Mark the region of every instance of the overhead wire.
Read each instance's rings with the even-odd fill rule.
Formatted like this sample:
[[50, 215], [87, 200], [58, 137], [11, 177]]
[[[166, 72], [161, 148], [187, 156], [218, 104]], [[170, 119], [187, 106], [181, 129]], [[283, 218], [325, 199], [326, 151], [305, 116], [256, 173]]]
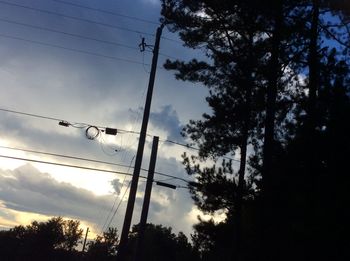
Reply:
[[35, 11], [48, 14], [62, 17], [74, 20], [86, 22], [92, 24], [94, 24], [115, 29], [121, 30], [133, 33], [142, 34], [155, 37], [155, 34], [151, 33], [144, 32], [124, 27], [118, 26], [112, 24], [104, 23], [92, 20], [74, 16], [64, 14], [56, 12], [28, 6], [15, 3], [12, 3], [5, 1], [0, 0], [0, 4], [17, 7]]
[[[190, 149], [196, 150], [199, 151], [200, 149], [196, 147], [190, 146], [192, 145], [185, 144], [170, 140], [166, 139], [167, 140], [160, 140], [161, 142], [165, 142], [180, 146]], [[228, 159], [233, 161], [240, 162], [240, 160], [232, 158], [226, 156], [222, 156], [222, 158]]]
[[[95, 125], [87, 123], [83, 123], [73, 122], [75, 123], [68, 122], [62, 119], [53, 117], [45, 116], [37, 114], [23, 112], [16, 110], [7, 109], [3, 108], [0, 108], [0, 111], [2, 111], [15, 114], [32, 117], [43, 119], [56, 121], [60, 122], [62, 121], [66, 122], [70, 124], [71, 127], [74, 123], [74, 125], [79, 124], [87, 126], [95, 126], [99, 128], [104, 129], [105, 127], [97, 125]], [[126, 130], [120, 129], [117, 130], [122, 132], [118, 132], [119, 134], [122, 133], [141, 134], [139, 132]]]
[[33, 25], [12, 20], [1, 18], [0, 17], [0, 21], [8, 23], [22, 26], [39, 30], [51, 32], [59, 34], [67, 35], [69, 36], [87, 40], [89, 40], [106, 44], [117, 46], [134, 50], [139, 50], [139, 48], [132, 46], [112, 41], [104, 40], [92, 37], [71, 33], [64, 31], [49, 28], [35, 25]]
[[145, 56], [145, 52], [142, 52], [142, 58], [143, 68], [146, 73], [148, 74], [152, 71], [146, 69]]
[[[133, 175], [126, 172], [117, 171], [111, 170], [103, 169], [88, 167], [77, 165], [67, 164], [54, 162], [39, 160], [31, 159], [27, 158], [10, 156], [4, 155], [1, 154], [0, 157], [10, 159], [25, 161], [36, 163], [40, 163], [52, 165], [67, 167], [73, 168], [77, 168], [86, 170], [102, 172], [109, 173], [120, 174], [132, 176]], [[147, 179], [147, 177], [143, 176], [140, 175], [141, 178]]]
[[33, 117], [44, 119], [58, 121], [63, 121], [63, 119], [56, 118], [52, 117], [44, 116], [36, 114], [22, 112], [8, 109], [2, 108], [0, 108], [0, 111], [2, 111], [16, 114], [28, 116]]
[[[68, 155], [55, 153], [47, 152], [40, 151], [27, 149], [11, 147], [7, 146], [0, 146], [0, 148], [19, 151], [45, 155], [58, 157], [71, 159], [89, 162], [98, 163], [108, 165], [121, 167], [126, 168], [128, 168], [128, 172], [121, 172], [130, 174], [127, 176], [132, 176], [132, 174], [128, 173], [129, 170], [133, 168], [131, 165], [133, 160], [131, 161], [129, 165], [127, 165], [115, 163], [104, 161], [96, 160], [87, 158], [79, 157]], [[168, 174], [156, 171], [154, 173], [157, 175], [168, 177], [168, 178], [181, 180], [186, 182], [190, 182], [187, 180]], [[141, 168], [141, 170], [147, 172], [148, 170], [149, 169]]]
[[67, 5], [73, 6], [85, 9], [99, 12], [112, 15], [121, 17], [133, 20], [151, 24], [158, 25], [159, 25], [159, 22], [155, 22], [150, 20], [139, 18], [134, 16], [126, 15], [118, 13], [111, 11], [101, 9], [87, 6], [66, 1], [60, 0], [52, 0], [52, 1], [60, 3]]
[[[26, 113], [18, 111], [8, 109], [0, 108], [0, 112], [1, 111], [22, 115], [40, 118], [50, 120], [58, 121], [62, 121], [62, 119], [55, 118], [51, 117], [44, 116], [30, 113]], [[190, 149], [197, 150], [197, 151], [200, 149], [189, 145], [167, 139], [160, 139], [161, 142], [165, 142], [180, 146]], [[139, 134], [141, 133], [134, 131], [130, 131], [121, 129], [117, 129], [119, 130], [123, 133]], [[233, 161], [240, 162], [240, 160], [232, 158], [226, 156], [222, 156], [222, 158], [228, 159]], [[79, 124], [85, 124], [89, 126], [93, 126], [91, 124], [81, 123]], [[149, 134], [146, 135], [152, 137], [154, 136], [150, 134]], [[96, 127], [103, 128], [105, 127], [98, 126]]]
[[[141, 34], [150, 36], [155, 37], [155, 34], [132, 29], [111, 24], [105, 23], [79, 17], [68, 15], [52, 11], [33, 7], [16, 3], [12, 3], [5, 1], [0, 0], [0, 4], [21, 8], [48, 14], [85, 22], [120, 30], [121, 30], [133, 33]], [[160, 23], [138, 18], [133, 16], [125, 15], [114, 12], [91, 7], [65, 1], [57, 0], [51, 0], [53, 1], [68, 5], [74, 6], [99, 12], [106, 13], [130, 19], [137, 20], [142, 22], [155, 24], [159, 25]], [[111, 44], [126, 47], [124, 48], [138, 49], [133, 47], [123, 44], [110, 41], [96, 39], [89, 37], [74, 34], [51, 29], [37, 26], [29, 25], [25, 25], [25, 24], [8, 20], [7, 22], [17, 23], [19, 25], [40, 29], [68, 35], [81, 38], [95, 41], [102, 42], [106, 44]], [[162, 36], [162, 39], [180, 44], [183, 42], [163, 36]], [[174, 59], [178, 58], [161, 52], [159, 52], [159, 55], [169, 58]], [[159, 69], [163, 69], [162, 67], [158, 67]], [[4, 21], [7, 19], [1, 19]], [[26, 40], [22, 38], [21, 40]]]
[[89, 162], [102, 164], [121, 167], [127, 168], [128, 166], [126, 165], [115, 163], [104, 161], [97, 160], [88, 158], [79, 157], [68, 155], [54, 153], [39, 151], [27, 149], [11, 147], [7, 146], [0, 146], [0, 148], [6, 149], [19, 151], [32, 153], [37, 154], [45, 155], [50, 156], [65, 158], [70, 159], [84, 161]]
[[[115, 200], [112, 207], [111, 208], [109, 213], [101, 230], [101, 234], [104, 229], [109, 229], [107, 228], [111, 226], [110, 225], [117, 212], [118, 211], [121, 204], [125, 197], [127, 192], [130, 187], [131, 183], [131, 179], [128, 183], [128, 185], [125, 190], [114, 212], [109, 221], [108, 226], [107, 223], [110, 215], [113, 211], [113, 210], [118, 198], [118, 196], [116, 196]], [[129, 167], [127, 171], [129, 174], [129, 171], [131, 167], [133, 161], [135, 157], [135, 155], [130, 162]], [[123, 187], [127, 176], [125, 175], [123, 180], [121, 189], [121, 191]]]
[[[139, 48], [129, 45], [113, 41], [105, 40], [96, 38], [68, 32], [40, 26], [30, 24], [2, 18], [0, 18], [0, 21], [6, 23], [13, 24], [38, 30], [40, 30], [69, 36], [81, 39], [93, 41], [101, 43], [120, 47], [128, 49], [135, 50], [139, 51]], [[159, 51], [159, 55], [162, 56], [173, 59], [177, 59], [176, 57], [160, 52]], [[144, 50], [147, 52], [153, 52], [150, 50]], [[144, 60], [141, 64], [145, 65]], [[149, 64], [146, 65], [149, 66]]]
[[[0, 0], [0, 4], [12, 6], [26, 9], [39, 12], [63, 17], [71, 19], [99, 25], [111, 28], [139, 34], [155, 37], [155, 34], [132, 29], [105, 23], [83, 18], [59, 13], [47, 10], [37, 8], [23, 5], [16, 3], [12, 3], [5, 1]], [[112, 14], [113, 12], [103, 10], [67, 2], [66, 1], [52, 0], [54, 1], [81, 7], [82, 8], [90, 9], [96, 11], [102, 12], [106, 12]], [[114, 15], [122, 16], [127, 18], [141, 21], [146, 22], [151, 22], [143, 19], [139, 19], [135, 17], [114, 13]], [[90, 38], [89, 40], [93, 40], [110, 44], [117, 44], [124, 47], [128, 48], [127, 45], [120, 44], [118, 43], [114, 43], [107, 41]], [[182, 45], [182, 42], [177, 40], [162, 36], [162, 39], [177, 43]], [[56, 31], [56, 33], [61, 33], [72, 36], [77, 37], [88, 39], [90, 37], [80, 36], [64, 32], [60, 32]], [[173, 59], [177, 59], [176, 57], [159, 52], [159, 55]], [[41, 30], [49, 30], [46, 28], [41, 28]], [[37, 26], [33, 26], [27, 25], [33, 28]], [[158, 25], [160, 23], [154, 23]], [[25, 24], [17, 23], [23, 25]], [[50, 30], [53, 31], [55, 30]]]
[[[106, 58], [108, 59], [121, 61], [129, 63], [136, 64], [144, 65], [144, 63], [132, 60], [119, 57], [106, 55], [84, 50], [67, 47], [66, 47], [59, 45], [47, 43], [39, 41], [33, 40], [28, 39], [10, 35], [0, 34], [0, 37], [22, 41], [32, 43], [39, 45], [57, 48], [74, 52], [86, 54], [94, 56]], [[159, 67], [159, 69], [164, 69], [161, 67]], [[146, 65], [150, 66], [150, 63]]]
[[109, 221], [108, 226], [106, 223], [106, 226], [102, 228], [102, 230], [107, 229], [109, 228], [114, 218], [120, 207], [122, 202], [126, 195], [130, 187], [131, 183], [131, 180], [130, 182], [129, 180], [128, 185], [123, 194], [114, 212]]
[[[105, 220], [101, 229], [101, 233], [103, 232], [106, 227], [107, 221], [108, 223], [109, 218], [112, 213], [118, 199], [118, 195], [116, 195], [115, 199], [111, 208]], [[125, 175], [123, 180], [121, 190], [122, 190], [124, 183], [126, 179], [126, 175]], [[129, 170], [128, 168], [127, 172], [128, 174], [132, 163], [132, 161], [131, 161], [129, 166]], [[122, 195], [121, 202], [124, 197], [126, 192], [124, 192], [123, 197]], [[120, 204], [120, 202], [117, 207], [118, 210]], [[107, 229], [109, 226], [108, 224]], [[130, 182], [129, 183], [130, 185]]]
[[[121, 150], [116, 147], [109, 146], [104, 144], [105, 143], [106, 143], [103, 137], [104, 136], [99, 136], [98, 141], [100, 145], [101, 149], [103, 152], [105, 154], [109, 156], [114, 156], [119, 152], [121, 152], [119, 151]], [[105, 148], [105, 146], [110, 149], [114, 151], [112, 152], [107, 152]]]
[[[8, 159], [24, 161], [36, 163], [52, 165], [60, 166], [65, 167], [82, 169], [92, 171], [102, 172], [107, 173], [120, 174], [130, 176], [134, 175], [129, 173], [119, 171], [111, 170], [96, 168], [89, 167], [77, 165], [60, 163], [48, 161], [31, 159], [22, 157], [17, 157], [0, 154], [0, 158], [4, 158]], [[145, 176], [141, 175], [139, 177], [143, 179], [149, 179]], [[191, 182], [177, 177], [174, 177], [174, 179], [180, 179], [186, 181], [187, 183]], [[159, 180], [154, 179], [153, 182], [157, 182]], [[171, 175], [161, 174], [165, 176], [169, 176]], [[160, 174], [158, 173], [158, 175], [162, 175]]]
[[[136, 17], [127, 15], [125, 15], [118, 13], [97, 8], [90, 7], [85, 5], [78, 4], [66, 1], [60, 0], [52, 0], [52, 1], [61, 3], [67, 5], [78, 7], [84, 9], [95, 11], [107, 14], [109, 14], [126, 18], [142, 22], [147, 23], [158, 25], [160, 25], [160, 23]], [[180, 44], [182, 44], [182, 42], [174, 39], [163, 36], [161, 38], [165, 40]], [[151, 36], [155, 36], [154, 34]]]

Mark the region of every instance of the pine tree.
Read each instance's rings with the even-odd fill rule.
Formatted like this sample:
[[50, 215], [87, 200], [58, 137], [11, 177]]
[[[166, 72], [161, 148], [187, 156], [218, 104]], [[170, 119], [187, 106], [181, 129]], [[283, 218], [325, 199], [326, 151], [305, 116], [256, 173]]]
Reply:
[[[320, 106], [329, 106], [321, 102], [319, 95], [327, 84], [333, 85], [335, 77], [346, 79], [346, 72], [341, 76], [339, 67], [339, 49], [347, 56], [348, 47], [343, 41], [348, 35], [346, 9], [339, 9], [341, 1], [335, 2], [323, 0], [287, 0], [251, 1], [180, 1], [164, 0], [162, 14], [170, 29], [178, 33], [186, 46], [204, 50], [206, 55], [201, 62], [194, 59], [188, 62], [177, 61], [164, 64], [167, 69], [175, 70], [177, 79], [199, 83], [209, 88], [207, 101], [212, 113], [204, 114], [202, 120], [191, 120], [183, 132], [200, 147], [198, 156], [184, 156], [184, 163], [188, 173], [196, 175], [199, 185], [191, 189], [195, 202], [200, 209], [208, 213], [226, 212], [226, 219], [219, 224], [201, 221], [196, 227], [195, 239], [203, 245], [208, 258], [224, 251], [223, 258], [241, 260], [247, 260], [248, 256], [237, 250], [260, 245], [259, 257], [250, 256], [250, 260], [287, 260], [284, 253], [294, 248], [298, 250], [293, 258], [312, 258], [311, 249], [316, 249], [317, 243], [311, 242], [319, 232], [318, 223], [311, 224], [319, 212], [319, 190], [325, 188], [319, 176], [322, 171], [320, 156], [321, 147], [319, 118]], [[201, 168], [201, 164], [210, 159], [217, 161], [220, 156], [233, 156], [239, 152], [240, 166], [237, 174], [232, 168], [231, 162], [224, 161], [212, 167]], [[327, 37], [340, 45], [336, 54], [332, 56], [323, 40]], [[335, 26], [329, 22], [337, 17], [341, 23], [336, 30], [331, 29]], [[294, 173], [286, 170], [286, 166], [294, 164], [290, 159], [295, 159]], [[225, 244], [217, 244], [223, 240], [235, 242], [231, 249]], [[332, 58], [338, 70], [329, 70]], [[246, 166], [250, 167], [250, 173], [246, 174]], [[249, 148], [251, 148], [250, 158], [247, 162]], [[226, 234], [219, 231], [235, 231]], [[300, 155], [293, 154], [303, 149]]]
[[[259, 119], [258, 115], [263, 107], [263, 99], [260, 86], [261, 76], [258, 69], [264, 60], [264, 47], [265, 43], [264, 26], [261, 15], [252, 8], [258, 1], [203, 1], [163, 1], [163, 13], [166, 22], [173, 31], [179, 31], [185, 45], [195, 48], [205, 47], [207, 60], [201, 61], [193, 60], [187, 63], [178, 61], [172, 62], [168, 61], [164, 66], [168, 69], [177, 70], [176, 76], [178, 79], [201, 83], [209, 88], [210, 92], [207, 102], [212, 110], [212, 114], [203, 114], [204, 120], [192, 121], [188, 124], [184, 131], [200, 148], [199, 157], [191, 159], [185, 156], [185, 164], [190, 173], [200, 173], [198, 180], [202, 185], [192, 189], [193, 196], [197, 204], [201, 209], [212, 213], [218, 210], [227, 211], [227, 217], [235, 219], [235, 227], [231, 237], [234, 242], [234, 254], [238, 252], [240, 240], [242, 202], [247, 193], [249, 186], [245, 180], [247, 155], [248, 146], [254, 142], [259, 124]], [[219, 156], [235, 155], [239, 151], [240, 156], [240, 165], [237, 180], [232, 177], [231, 162], [223, 162], [222, 167], [215, 167], [201, 169], [197, 161], [212, 158], [216, 160]], [[205, 200], [201, 195], [205, 194]], [[223, 194], [218, 197], [219, 192]]]

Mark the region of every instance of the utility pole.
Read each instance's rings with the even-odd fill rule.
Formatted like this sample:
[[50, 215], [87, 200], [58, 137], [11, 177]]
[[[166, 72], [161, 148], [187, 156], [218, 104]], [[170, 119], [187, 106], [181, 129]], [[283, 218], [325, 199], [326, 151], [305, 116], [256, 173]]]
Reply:
[[84, 253], [87, 239], [88, 234], [89, 230], [89, 227], [87, 227], [87, 228], [84, 240], [82, 251], [82, 253]]
[[164, 25], [162, 24], [157, 30], [154, 48], [153, 52], [153, 56], [150, 75], [145, 105], [142, 123], [138, 146], [135, 163], [133, 175], [131, 183], [128, 201], [125, 215], [117, 257], [118, 261], [125, 261], [125, 254], [129, 231], [130, 229], [137, 189], [142, 160], [147, 129], [149, 118], [152, 97], [158, 58], [160, 39], [162, 31]]
[[157, 154], [159, 137], [155, 136], [153, 138], [152, 150], [147, 180], [144, 198], [141, 215], [141, 219], [140, 219], [138, 235], [136, 245], [136, 249], [133, 261], [140, 261], [141, 259], [141, 255], [143, 248], [143, 242], [145, 230], [146, 229], [147, 219], [149, 207], [152, 188]]

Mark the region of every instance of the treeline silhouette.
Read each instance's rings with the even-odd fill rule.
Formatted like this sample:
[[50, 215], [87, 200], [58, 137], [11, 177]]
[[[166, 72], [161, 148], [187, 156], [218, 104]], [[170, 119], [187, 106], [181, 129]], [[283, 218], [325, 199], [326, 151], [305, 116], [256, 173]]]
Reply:
[[[93, 240], [88, 241], [87, 246], [84, 252], [78, 250], [78, 246], [82, 243], [83, 230], [79, 227], [80, 222], [76, 220], [67, 220], [60, 217], [55, 217], [45, 222], [41, 222], [33, 221], [30, 225], [24, 226], [20, 225], [5, 231], [0, 231], [0, 259], [3, 260], [67, 260], [115, 260], [118, 248], [119, 238], [118, 232], [116, 228], [110, 228], [101, 235], [99, 235]], [[148, 261], [165, 260], [176, 261], [174, 260], [193, 261], [199, 260], [199, 254], [189, 242], [186, 236], [182, 233], [174, 234], [171, 228], [164, 227], [161, 225], [147, 224], [145, 232], [145, 237], [143, 250], [141, 255], [143, 260]], [[133, 260], [138, 230], [138, 225], [134, 225], [130, 234], [127, 249], [127, 257], [126, 261]]]
[[[350, 260], [348, 235], [350, 231], [347, 210], [350, 200], [348, 190], [350, 183], [348, 160], [350, 153], [350, 74], [349, 70], [350, 40], [350, 6], [348, 0], [201, 0], [162, 0], [163, 21], [169, 30], [178, 33], [185, 46], [203, 51], [203, 59], [167, 61], [164, 65], [166, 69], [174, 71], [176, 79], [204, 85], [210, 91], [206, 100], [210, 110], [200, 119], [191, 120], [183, 130], [183, 134], [200, 148], [198, 155], [183, 155], [183, 162], [188, 174], [195, 176], [199, 184], [191, 187], [192, 196], [199, 209], [209, 214], [224, 213], [226, 218], [220, 222], [198, 220], [193, 237], [193, 242], [200, 252], [203, 260], [292, 260]], [[219, 160], [223, 156], [235, 156], [241, 160], [237, 171], [229, 160]], [[210, 167], [208, 162], [214, 162]]]

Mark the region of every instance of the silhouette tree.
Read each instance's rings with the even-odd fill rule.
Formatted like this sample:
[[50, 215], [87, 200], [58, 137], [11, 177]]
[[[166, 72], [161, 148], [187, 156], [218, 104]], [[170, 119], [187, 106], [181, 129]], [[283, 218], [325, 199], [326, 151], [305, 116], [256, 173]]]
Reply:
[[117, 249], [119, 241], [119, 236], [116, 228], [112, 228], [110, 227], [107, 231], [103, 232], [102, 236], [98, 235], [96, 239], [95, 240], [88, 243], [88, 249], [86, 255], [87, 260], [114, 260], [116, 257]]
[[0, 232], [0, 249], [2, 253], [2, 260], [59, 260], [63, 258], [70, 260], [75, 260], [78, 255], [74, 248], [77, 246], [82, 235], [82, 229], [79, 229], [79, 221], [71, 220], [65, 220], [61, 217], [55, 217], [45, 222], [41, 222], [33, 221], [29, 226], [17, 226], [7, 231]]
[[350, 122], [349, 77], [349, 68], [345, 61], [337, 59], [337, 53], [334, 49], [329, 51], [320, 64], [319, 88], [316, 105], [317, 111], [313, 141], [313, 165], [310, 169], [309, 154], [310, 150], [304, 147], [309, 144], [309, 127], [306, 123], [308, 119], [302, 109], [297, 125], [293, 125], [290, 131], [294, 134], [288, 141], [288, 145], [281, 149], [274, 166], [274, 172], [279, 174], [275, 180], [276, 184], [280, 184], [278, 193], [280, 197], [276, 201], [279, 205], [278, 211], [274, 211], [275, 221], [274, 230], [279, 231], [278, 238], [274, 243], [280, 257], [293, 246], [293, 252], [283, 260], [298, 260], [321, 259], [346, 260], [346, 244], [340, 240], [349, 230], [349, 226], [344, 219], [346, 217], [344, 206], [349, 203], [349, 196], [345, 194], [345, 187], [349, 186], [349, 177], [343, 171], [346, 166], [346, 156], [350, 149], [349, 137], [345, 132], [349, 131]]
[[[197, 174], [200, 186], [192, 187], [192, 195], [199, 208], [210, 213], [217, 211], [225, 211], [228, 219], [234, 219], [234, 229], [227, 234], [227, 239], [234, 242], [233, 249], [237, 259], [240, 249], [242, 205], [243, 201], [254, 197], [256, 191], [252, 190], [254, 175], [245, 180], [247, 155], [247, 149], [253, 146], [257, 153], [261, 152], [263, 165], [258, 175], [263, 175], [263, 183], [258, 188], [265, 191], [265, 203], [273, 196], [271, 185], [271, 171], [275, 142], [275, 130], [276, 120], [283, 122], [286, 118], [290, 103], [289, 80], [297, 74], [295, 62], [300, 55], [301, 43], [297, 41], [299, 32], [294, 30], [298, 21], [286, 20], [287, 13], [297, 16], [300, 12], [298, 7], [293, 7], [294, 1], [268, 1], [268, 4], [257, 1], [163, 1], [162, 13], [166, 22], [172, 30], [179, 33], [186, 47], [205, 49], [204, 61], [176, 62], [167, 61], [165, 68], [175, 70], [178, 79], [201, 83], [210, 89], [207, 101], [212, 113], [203, 115], [203, 120], [191, 121], [183, 131], [200, 147], [199, 157], [184, 157], [184, 163], [189, 174]], [[201, 168], [199, 163], [209, 158], [216, 159], [227, 154], [235, 155], [238, 151], [240, 158], [240, 165], [237, 178], [234, 177], [230, 162], [224, 161], [221, 166]], [[269, 214], [266, 210], [265, 225], [260, 227], [268, 227]], [[229, 260], [231, 255], [225, 255]]]
[[[312, 259], [311, 253], [301, 241], [313, 240], [318, 229], [313, 221], [317, 218], [319, 197], [317, 191], [325, 188], [314, 183], [319, 177], [320, 162], [319, 158], [320, 146], [318, 125], [321, 86], [328, 82], [321, 77], [329, 77], [328, 83], [333, 85], [334, 77], [341, 71], [324, 71], [324, 66], [332, 60], [339, 62], [341, 49], [346, 56], [348, 50], [347, 41], [349, 34], [347, 10], [338, 8], [347, 4], [343, 1], [304, 0], [237, 1], [181, 1], [163, 0], [162, 14], [171, 31], [178, 32], [186, 47], [202, 49], [205, 55], [202, 61], [194, 59], [188, 62], [176, 61], [166, 61], [165, 69], [175, 70], [177, 79], [204, 84], [209, 90], [207, 101], [212, 113], [204, 114], [202, 120], [191, 120], [183, 132], [200, 147], [198, 156], [183, 156], [187, 173], [196, 175], [199, 186], [191, 186], [191, 192], [197, 206], [207, 213], [226, 212], [226, 219], [219, 224], [201, 221], [196, 227], [196, 244], [205, 244], [199, 248], [213, 258], [219, 252], [226, 251], [222, 258], [244, 260], [238, 256], [241, 242], [240, 230], [244, 230], [245, 245], [260, 243], [260, 260], [281, 260], [284, 254], [280, 250], [291, 251], [287, 247], [291, 241], [296, 248], [310, 254], [307, 258]], [[298, 161], [296, 169], [300, 168], [297, 181], [304, 185], [296, 187], [304, 192], [297, 195], [290, 187], [292, 176], [280, 173], [285, 170], [283, 157], [289, 154], [294, 142], [304, 148], [302, 161]], [[219, 156], [232, 155], [240, 153], [240, 167], [236, 179], [230, 162], [224, 161], [211, 167], [201, 167], [201, 163], [209, 159], [217, 160]], [[326, 38], [337, 43], [337, 55], [329, 56]], [[249, 163], [251, 172], [244, 181], [247, 150], [253, 148]], [[303, 206], [299, 217], [294, 213], [295, 220], [288, 217], [289, 209], [295, 209], [297, 202]], [[295, 234], [286, 228], [286, 224], [299, 227], [295, 230], [310, 228], [306, 233]], [[245, 224], [246, 228], [240, 224], [242, 215], [246, 215], [251, 222]], [[233, 248], [221, 243], [223, 239], [234, 242]], [[261, 235], [248, 232], [255, 228]], [[311, 243], [309, 248], [315, 250], [316, 243]], [[283, 190], [285, 186], [291, 197], [287, 196]], [[304, 238], [298, 242], [296, 238], [296, 234]], [[339, 24], [334, 23], [338, 18]], [[283, 247], [277, 249], [283, 243]]]
[[[267, 25], [256, 7], [261, 7], [261, 3], [257, 1], [163, 1], [163, 8], [162, 13], [166, 22], [173, 31], [178, 31], [185, 45], [194, 48], [204, 48], [206, 56], [202, 61], [193, 60], [187, 63], [178, 61], [173, 62], [167, 61], [165, 68], [175, 70], [178, 79], [201, 83], [209, 88], [210, 92], [207, 101], [212, 113], [203, 115], [203, 120], [191, 121], [184, 130], [184, 134], [190, 137], [200, 148], [199, 157], [184, 157], [184, 163], [189, 174], [198, 174], [198, 182], [202, 185], [192, 188], [191, 192], [196, 203], [201, 210], [211, 213], [218, 211], [225, 211], [229, 218], [235, 218], [235, 225], [234, 232], [228, 231], [227, 236], [233, 243], [234, 253], [238, 254], [240, 239], [242, 203], [245, 198], [250, 196], [253, 192], [250, 188], [251, 182], [245, 181], [247, 154], [248, 147], [258, 142], [262, 122], [259, 116], [264, 108], [264, 91], [262, 85], [264, 76], [261, 72], [266, 62], [266, 40], [265, 29]], [[209, 158], [216, 159], [221, 156], [230, 155], [234, 156], [238, 152], [240, 156], [240, 165], [238, 173], [233, 173], [230, 161], [223, 161], [222, 165], [203, 168], [197, 163]], [[229, 260], [231, 254], [226, 256]]]
[[[193, 261], [200, 260], [198, 252], [196, 251], [188, 241], [187, 237], [180, 231], [177, 235], [173, 233], [171, 227], [165, 227], [161, 225], [147, 224], [145, 231], [144, 240], [144, 246], [141, 253], [142, 261], [160, 261], [164, 260], [175, 261]], [[132, 261], [136, 245], [139, 226], [135, 225], [132, 229], [128, 243], [127, 251], [128, 253], [128, 260]]]

